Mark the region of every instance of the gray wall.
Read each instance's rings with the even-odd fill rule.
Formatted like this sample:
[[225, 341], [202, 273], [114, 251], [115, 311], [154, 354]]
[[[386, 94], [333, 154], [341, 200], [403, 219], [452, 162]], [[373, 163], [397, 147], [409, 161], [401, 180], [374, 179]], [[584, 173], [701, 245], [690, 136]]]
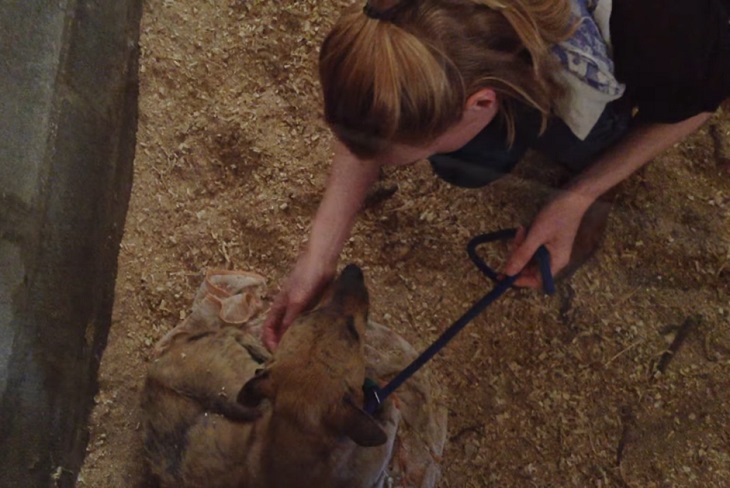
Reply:
[[3, 0], [0, 4], [0, 474], [0, 487], [73, 486], [87, 442], [86, 423], [96, 387], [96, 373], [110, 323], [118, 249], [131, 186], [137, 111], [137, 47], [142, 0]]

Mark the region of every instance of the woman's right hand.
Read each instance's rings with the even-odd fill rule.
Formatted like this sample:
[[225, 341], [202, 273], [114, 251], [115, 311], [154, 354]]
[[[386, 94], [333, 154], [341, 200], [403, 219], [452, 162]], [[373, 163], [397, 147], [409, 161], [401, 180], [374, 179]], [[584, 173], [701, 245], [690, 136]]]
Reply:
[[306, 249], [299, 257], [292, 272], [285, 281], [281, 290], [274, 300], [263, 329], [263, 341], [266, 347], [273, 351], [277, 347], [282, 335], [300, 313], [311, 306], [334, 276], [340, 253], [349, 236], [358, 212], [363, 204], [368, 190], [377, 179], [381, 164], [372, 160], [360, 160], [352, 154], [340, 143], [335, 140], [333, 161], [323, 199], [314, 217]]
[[282, 336], [298, 315], [314, 305], [324, 288], [333, 279], [335, 272], [335, 266], [326, 264], [320, 259], [315, 259], [310, 252], [304, 251], [299, 257], [292, 272], [285, 280], [282, 288], [274, 300], [263, 326], [263, 343], [270, 351], [276, 349]]

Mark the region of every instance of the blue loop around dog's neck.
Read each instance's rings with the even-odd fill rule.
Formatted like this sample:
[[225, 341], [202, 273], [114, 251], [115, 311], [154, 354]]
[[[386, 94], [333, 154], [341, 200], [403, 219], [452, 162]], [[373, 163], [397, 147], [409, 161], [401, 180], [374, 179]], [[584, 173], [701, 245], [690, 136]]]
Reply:
[[[478, 268], [495, 283], [495, 287], [475, 304], [440, 336], [436, 341], [386, 385], [381, 388], [372, 379], [366, 379], [363, 389], [365, 395], [364, 410], [370, 414], [374, 413], [383, 402], [390, 395], [446, 345], [471, 321], [503, 294], [512, 287], [520, 275], [501, 277], [482, 260], [476, 252], [476, 247], [484, 243], [514, 238], [516, 234], [516, 229], [505, 229], [498, 231], [476, 236], [468, 243], [467, 248], [468, 255]], [[540, 271], [545, 293], [553, 294], [555, 290], [553, 278], [550, 269], [549, 254], [545, 246], [540, 246], [535, 255]]]

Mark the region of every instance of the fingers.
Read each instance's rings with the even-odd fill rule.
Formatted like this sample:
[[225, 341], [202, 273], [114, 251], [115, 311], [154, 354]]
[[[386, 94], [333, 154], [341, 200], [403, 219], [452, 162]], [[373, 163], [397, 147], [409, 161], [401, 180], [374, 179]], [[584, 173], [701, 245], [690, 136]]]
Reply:
[[509, 276], [513, 276], [519, 274], [528, 264], [541, 244], [538, 239], [531, 239], [531, 235], [525, 231], [524, 227], [519, 227], [514, 242], [516, 246], [509, 258], [503, 269], [503, 273]]
[[275, 299], [264, 323], [262, 335], [262, 340], [265, 346], [271, 351], [276, 349], [283, 335], [296, 318], [309, 304], [310, 299], [307, 295], [291, 293], [286, 289], [283, 289]]
[[288, 290], [284, 289], [278, 294], [273, 303], [263, 327], [262, 339], [265, 346], [271, 351], [275, 350], [278, 346], [280, 340], [286, 330], [291, 324], [293, 320], [301, 311], [303, 307], [298, 305], [296, 301], [292, 299]]
[[[510, 276], [519, 275], [514, 285], [520, 287], [540, 289], [544, 286], [541, 272], [537, 263], [531, 262], [540, 247], [544, 246], [548, 250], [550, 273], [554, 276], [569, 262], [570, 252], [565, 252], [565, 244], [559, 240], [556, 242], [546, 236], [542, 236], [537, 232], [528, 232], [521, 226], [517, 232], [514, 242], [514, 249], [505, 266], [503, 271], [505, 275]], [[566, 249], [570, 250], [569, 242]]]
[[527, 232], [524, 226], [521, 226], [517, 227], [515, 236], [513, 240], [513, 249], [514, 249], [518, 247], [524, 242], [525, 238], [526, 238]]
[[[529, 263], [523, 268], [514, 284], [514, 286], [537, 289], [543, 289], [544, 285], [541, 272], [537, 263]], [[561, 271], [566, 267], [570, 260], [570, 254], [563, 253], [560, 248], [555, 248], [546, 244], [550, 258], [550, 272], [553, 278], [558, 277]]]
[[282, 321], [286, 311], [286, 305], [280, 301], [278, 297], [274, 302], [264, 323], [262, 337], [265, 347], [271, 351], [275, 350], [277, 347], [283, 331], [281, 331]]
[[515, 252], [515, 250], [519, 248], [525, 240], [526, 234], [526, 230], [524, 226], [520, 226], [516, 228], [515, 235], [510, 244], [509, 249], [510, 254]]
[[536, 289], [542, 289], [542, 281], [541, 277], [539, 273], [535, 273], [533, 269], [528, 269], [523, 271], [519, 278], [513, 284], [518, 287]]

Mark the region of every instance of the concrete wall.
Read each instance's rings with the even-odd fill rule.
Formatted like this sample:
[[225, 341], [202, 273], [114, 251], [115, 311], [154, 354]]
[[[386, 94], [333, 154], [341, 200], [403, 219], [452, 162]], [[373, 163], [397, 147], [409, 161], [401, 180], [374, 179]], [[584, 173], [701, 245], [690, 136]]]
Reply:
[[96, 373], [110, 324], [117, 256], [131, 185], [137, 112], [137, 47], [142, 0], [3, 0], [0, 9], [0, 487], [73, 486], [84, 452], [87, 438], [85, 426], [96, 389]]

